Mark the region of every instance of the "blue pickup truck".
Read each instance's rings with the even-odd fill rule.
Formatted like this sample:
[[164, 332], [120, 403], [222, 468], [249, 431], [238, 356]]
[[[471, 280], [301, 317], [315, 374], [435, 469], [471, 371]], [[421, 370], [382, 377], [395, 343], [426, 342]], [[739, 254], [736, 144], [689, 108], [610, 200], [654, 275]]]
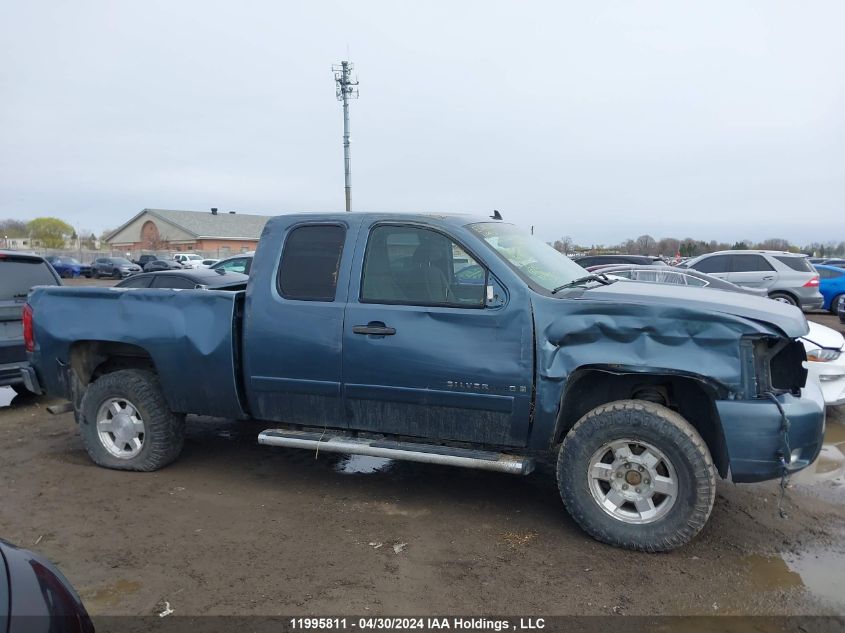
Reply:
[[[276, 217], [265, 225], [246, 291], [94, 288], [37, 288], [24, 309], [26, 344], [42, 390], [71, 402], [87, 451], [95, 463], [110, 468], [151, 472], [177, 459], [183, 445], [186, 413], [268, 421], [257, 441], [266, 445], [379, 456], [521, 474], [531, 473], [536, 459], [553, 456], [560, 494], [573, 519], [598, 541], [638, 550], [665, 551], [686, 543], [704, 527], [714, 503], [717, 474], [741, 483], [773, 479], [810, 465], [821, 449], [825, 412], [818, 388], [806, 382], [804, 347], [796, 339], [809, 331], [799, 309], [760, 298], [710, 289], [620, 281], [589, 273], [547, 245], [502, 220], [455, 215], [311, 214]], [[185, 375], [184, 366], [203, 368]]]

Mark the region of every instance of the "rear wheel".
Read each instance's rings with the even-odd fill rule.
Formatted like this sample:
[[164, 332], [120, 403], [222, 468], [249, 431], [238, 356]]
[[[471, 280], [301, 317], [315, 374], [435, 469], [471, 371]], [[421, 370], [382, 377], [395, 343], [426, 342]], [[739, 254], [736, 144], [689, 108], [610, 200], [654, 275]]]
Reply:
[[779, 302], [785, 303], [790, 305], [797, 306], [798, 304], [797, 300], [792, 296], [786, 293], [778, 292], [774, 292], [769, 295], [769, 298]]
[[131, 369], [107, 374], [99, 378], [87, 388], [80, 407], [80, 430], [86, 450], [93, 461], [101, 466], [120, 470], [153, 471], [169, 464], [178, 457], [183, 447], [185, 431], [184, 416], [171, 412], [162, 394], [158, 378], [153, 372]]
[[638, 400], [625, 400], [602, 405], [585, 415], [566, 436], [558, 456], [557, 477], [561, 497], [573, 519], [593, 538], [611, 545], [648, 552], [667, 551], [685, 544], [702, 529], [709, 517], [715, 497], [715, 468], [705, 443], [696, 430], [680, 415], [662, 405]]
[[829, 306], [829, 310], [831, 314], [836, 315], [838, 314], [838, 307], [841, 300], [845, 299], [845, 294], [840, 294], [833, 297]]

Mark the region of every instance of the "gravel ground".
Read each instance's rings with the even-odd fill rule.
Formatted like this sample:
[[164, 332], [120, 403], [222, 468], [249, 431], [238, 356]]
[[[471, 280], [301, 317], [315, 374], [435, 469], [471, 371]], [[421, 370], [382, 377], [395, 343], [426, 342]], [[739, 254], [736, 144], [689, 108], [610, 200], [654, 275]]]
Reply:
[[[93, 615], [158, 613], [167, 601], [176, 614], [490, 614], [845, 614], [845, 467], [839, 447], [845, 450], [845, 414], [830, 410], [826, 451], [817, 463], [793, 482], [785, 503], [789, 518], [779, 518], [777, 483], [746, 485], [721, 484], [709, 526], [691, 544], [670, 554], [650, 555], [618, 550], [592, 541], [570, 520], [560, 502], [551, 474], [546, 467], [525, 478], [437, 466], [338, 456], [258, 446], [255, 439], [263, 424], [191, 417], [185, 452], [176, 463], [156, 473], [125, 473], [97, 468], [87, 458], [71, 415], [49, 416], [46, 398], [20, 398], [4, 387], [0, 392], [0, 536], [14, 543], [37, 549], [55, 561], [79, 590]], [[820, 314], [819, 320], [839, 326]]]

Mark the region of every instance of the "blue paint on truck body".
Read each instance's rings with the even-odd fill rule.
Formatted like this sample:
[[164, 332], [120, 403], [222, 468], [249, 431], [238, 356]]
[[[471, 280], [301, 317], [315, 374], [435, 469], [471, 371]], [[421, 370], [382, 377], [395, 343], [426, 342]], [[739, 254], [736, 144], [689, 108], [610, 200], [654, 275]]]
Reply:
[[[91, 340], [130, 345], [149, 354], [171, 408], [178, 412], [259, 419], [297, 425], [379, 433], [522, 452], [551, 449], [566, 429], [567, 398], [591, 372], [602, 372], [636, 382], [638, 376], [664, 376], [696, 383], [709, 398], [699, 404], [709, 410], [719, 426], [707, 440], [712, 451], [724, 453], [723, 476], [729, 466], [736, 481], [753, 481], [778, 477], [782, 441], [780, 412], [763, 389], [758, 343], [780, 349], [808, 332], [801, 310], [762, 298], [702, 288], [622, 282], [593, 288], [575, 287], [553, 294], [539, 287], [495, 251], [471, 226], [491, 220], [459, 216], [376, 214], [306, 214], [277, 217], [266, 224], [245, 292], [183, 290], [84, 288], [38, 288], [28, 299], [34, 315], [35, 350], [30, 356], [46, 393], [77, 400], [76, 385], [90, 378], [81, 368], [95, 361], [74, 355], [74, 348]], [[487, 301], [475, 307], [366, 302], [361, 293], [368, 243], [376, 227], [396, 225], [426, 229], [447, 236], [487, 272]], [[323, 301], [285, 298], [279, 279], [286, 241], [297, 227], [334, 226], [344, 242], [337, 264], [335, 297]], [[772, 392], [791, 417], [789, 440], [796, 469], [812, 462], [820, 451], [825, 409], [811, 387], [794, 388]], [[392, 335], [363, 334], [355, 329], [376, 324], [394, 329]]]

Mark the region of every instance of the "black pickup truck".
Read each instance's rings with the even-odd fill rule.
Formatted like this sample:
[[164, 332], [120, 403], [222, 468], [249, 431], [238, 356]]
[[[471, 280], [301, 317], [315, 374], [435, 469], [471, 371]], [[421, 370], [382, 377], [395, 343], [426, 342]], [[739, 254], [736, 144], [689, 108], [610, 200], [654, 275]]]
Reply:
[[[373, 214], [280, 216], [266, 224], [245, 292], [98, 288], [39, 288], [32, 293], [24, 313], [32, 361], [44, 391], [71, 400], [89, 456], [102, 467], [153, 471], [176, 459], [182, 449], [186, 413], [269, 421], [257, 440], [266, 445], [352, 453], [527, 474], [538, 456], [553, 455], [560, 494], [572, 517], [593, 537], [610, 544], [648, 551], [668, 550], [688, 542], [705, 525], [715, 499], [717, 473], [739, 483], [772, 479], [811, 464], [821, 449], [825, 413], [818, 387], [806, 383], [804, 347], [796, 339], [809, 331], [800, 309], [766, 299], [704, 288], [646, 284], [592, 275], [541, 241], [502, 221], [464, 216]], [[185, 365], [204, 369], [185, 374]]]

